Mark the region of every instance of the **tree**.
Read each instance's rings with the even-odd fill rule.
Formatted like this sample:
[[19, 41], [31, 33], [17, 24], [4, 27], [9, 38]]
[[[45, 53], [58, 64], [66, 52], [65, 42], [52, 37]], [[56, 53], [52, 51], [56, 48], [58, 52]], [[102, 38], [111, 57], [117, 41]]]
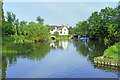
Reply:
[[20, 24], [22, 26], [27, 25], [27, 21], [21, 21]]
[[73, 29], [71, 25], [68, 29], [69, 30], [69, 34], [73, 34]]
[[44, 24], [44, 19], [42, 19], [39, 15], [36, 20], [39, 22], [37, 23]]
[[49, 28], [41, 24], [33, 22], [28, 23], [30, 24], [24, 26], [23, 29], [25, 36], [29, 39], [33, 41], [37, 41], [46, 40], [49, 38], [50, 33], [48, 29]]
[[80, 30], [76, 32], [78, 33], [76, 34], [84, 35], [88, 35], [89, 29], [89, 23], [88, 25], [87, 21], [79, 21], [76, 25], [76, 27]]
[[105, 9], [101, 9], [101, 11], [99, 12], [95, 11], [97, 12], [92, 13], [92, 15], [88, 18], [88, 22], [90, 26], [90, 34], [89, 32], [90, 38], [92, 38], [100, 40], [117, 41], [118, 41], [118, 37], [120, 37], [120, 36], [118, 36], [120, 32], [120, 27], [118, 25], [118, 13], [119, 15], [118, 10], [119, 12], [118, 7], [113, 9], [114, 8], [106, 7]]
[[51, 29], [49, 24], [44, 25], [49, 28], [48, 29], [50, 32]]
[[[1, 7], [0, 16], [0, 20], [1, 18], [0, 22], [0, 26], [3, 26], [2, 27], [2, 35], [5, 35], [5, 27], [6, 23], [4, 13], [3, 8], [3, 4], [0, 0], [0, 7], [1, 5], [0, 9]], [[3, 25], [1, 25], [1, 24], [2, 24]]]
[[14, 35], [16, 32], [16, 28], [14, 27], [18, 25], [15, 24], [16, 18], [15, 14], [11, 13], [12, 12], [7, 12], [7, 18], [6, 16], [7, 20], [5, 25], [3, 25], [3, 30], [6, 36], [7, 35]]
[[19, 27], [18, 26], [19, 33], [20, 35], [24, 35], [23, 27], [27, 25], [27, 21], [21, 21]]
[[55, 33], [54, 31], [54, 36], [59, 37], [59, 32], [57, 30]]

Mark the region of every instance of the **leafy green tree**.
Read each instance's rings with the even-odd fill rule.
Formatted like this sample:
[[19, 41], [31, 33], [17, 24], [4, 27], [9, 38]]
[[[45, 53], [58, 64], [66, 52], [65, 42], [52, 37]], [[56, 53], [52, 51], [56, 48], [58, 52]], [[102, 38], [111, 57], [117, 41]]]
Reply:
[[108, 42], [109, 43], [113, 41], [118, 41], [118, 40], [120, 36], [119, 37], [120, 31], [120, 27], [118, 25], [118, 13], [119, 15], [118, 10], [119, 12], [118, 7], [113, 9], [114, 8], [106, 7], [105, 9], [101, 9], [101, 11], [99, 12], [95, 11], [97, 12], [92, 13], [92, 14], [88, 19], [88, 20], [90, 27], [90, 32], [89, 34], [90, 38], [101, 40], [104, 40]]
[[15, 22], [16, 34], [20, 34], [19, 26], [20, 28], [19, 23], [19, 19], [15, 20]]
[[89, 23], [88, 25], [87, 21], [82, 21], [81, 23], [81, 21], [77, 23], [76, 26], [79, 30], [77, 33], [81, 35], [88, 35], [89, 29]]
[[[6, 23], [4, 13], [3, 8], [3, 4], [0, 0], [0, 6], [2, 7], [0, 7], [2, 11], [0, 11], [1, 22], [0, 20], [0, 22], [2, 25], [0, 25], [1, 26], [2, 26], [2, 35], [5, 35], [5, 27]], [[1, 12], [2, 12], [2, 13], [1, 14]]]
[[43, 25], [38, 23], [30, 22], [29, 24], [24, 26], [23, 29], [25, 36], [31, 40], [34, 41], [47, 40], [49, 37], [50, 33], [48, 29], [49, 28]]
[[54, 36], [59, 37], [59, 32], [57, 30], [55, 33], [54, 31]]
[[44, 24], [44, 19], [42, 19], [39, 15], [36, 20], [39, 22], [37, 23]]
[[27, 25], [27, 21], [21, 21], [19, 24], [18, 31], [19, 29], [19, 35], [24, 35], [23, 27]]
[[4, 28], [3, 32], [4, 30], [5, 35], [14, 35], [16, 32], [16, 28], [14, 27], [18, 25], [15, 24], [16, 18], [15, 14], [11, 13], [12, 12], [7, 12], [7, 16], [6, 19], [7, 17], [6, 25], [3, 25], [3, 30]]
[[20, 24], [22, 26], [27, 25], [27, 21], [21, 21]]
[[73, 34], [73, 30], [72, 26], [69, 26], [68, 31], [69, 29], [69, 34]]
[[49, 24], [44, 25], [47, 27], [48, 27], [48, 28], [49, 33], [51, 29]]

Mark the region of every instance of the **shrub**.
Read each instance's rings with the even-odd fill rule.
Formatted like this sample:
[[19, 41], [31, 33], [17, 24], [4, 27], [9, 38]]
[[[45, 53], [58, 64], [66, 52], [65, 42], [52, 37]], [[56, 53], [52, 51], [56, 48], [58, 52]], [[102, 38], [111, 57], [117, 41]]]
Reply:
[[119, 58], [120, 54], [120, 49], [119, 51], [120, 47], [120, 42], [110, 47], [107, 47], [109, 48], [104, 51], [104, 55], [102, 56], [107, 57], [108, 57], [118, 60], [120, 60]]
[[55, 33], [54, 31], [54, 36], [59, 37], [59, 33], [56, 31]]

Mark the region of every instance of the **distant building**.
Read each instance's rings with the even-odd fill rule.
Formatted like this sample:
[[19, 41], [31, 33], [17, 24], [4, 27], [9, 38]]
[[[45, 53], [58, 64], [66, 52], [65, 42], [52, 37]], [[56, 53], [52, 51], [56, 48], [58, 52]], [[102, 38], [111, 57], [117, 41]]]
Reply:
[[61, 25], [63, 26], [58, 26], [55, 25], [50, 27], [51, 28], [50, 33], [53, 34], [55, 34], [53, 33], [57, 31], [59, 34], [60, 35], [68, 35], [68, 30], [67, 26]]

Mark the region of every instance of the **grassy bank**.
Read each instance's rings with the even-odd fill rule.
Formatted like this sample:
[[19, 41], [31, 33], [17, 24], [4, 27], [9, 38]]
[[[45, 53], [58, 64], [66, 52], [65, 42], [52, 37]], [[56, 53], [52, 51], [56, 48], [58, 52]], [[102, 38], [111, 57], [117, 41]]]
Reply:
[[20, 36], [10, 35], [8, 36], [2, 36], [2, 43], [7, 43], [12, 42], [17, 43], [21, 43], [31, 41], [24, 36]]
[[108, 47], [109, 48], [105, 50], [103, 55], [104, 57], [108, 57], [116, 60], [120, 60], [119, 58], [120, 54], [120, 49], [119, 51], [120, 47], [120, 42], [117, 43], [112, 46]]
[[66, 39], [70, 39], [71, 35], [58, 35], [60, 36], [56, 37], [56, 40]]

